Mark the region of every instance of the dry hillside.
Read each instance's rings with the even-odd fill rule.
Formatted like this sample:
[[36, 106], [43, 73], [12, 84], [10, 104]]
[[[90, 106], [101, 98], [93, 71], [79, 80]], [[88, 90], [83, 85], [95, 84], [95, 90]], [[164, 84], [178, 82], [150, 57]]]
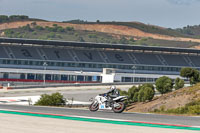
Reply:
[[[73, 24], [69, 23], [53, 22], [40, 21], [36, 21], [37, 25], [43, 26], [43, 27], [47, 26], [51, 27], [54, 24], [56, 24], [63, 27], [71, 26], [75, 28], [77, 30], [84, 30], [102, 32], [112, 34], [124, 35], [129, 36], [138, 37], [142, 38], [143, 37], [150, 37], [154, 39], [168, 40], [179, 41], [189, 41], [196, 42], [200, 43], [200, 39], [189, 38], [179, 37], [175, 37], [164, 35], [157, 34], [147, 33], [135, 28], [133, 28], [126, 26], [115, 25], [107, 24]], [[19, 22], [14, 22], [4, 23], [0, 24], [0, 30], [8, 29], [17, 28], [33, 23], [33, 21], [21, 21]]]
[[179, 107], [183, 107], [184, 105], [189, 103], [200, 98], [200, 84], [198, 84], [192, 87], [188, 87], [177, 90], [163, 95], [159, 97], [154, 98], [154, 100], [150, 102], [142, 103], [136, 103], [131, 106], [127, 108], [128, 112], [150, 112], [155, 110], [156, 109], [161, 109], [163, 106], [166, 109], [173, 109]]

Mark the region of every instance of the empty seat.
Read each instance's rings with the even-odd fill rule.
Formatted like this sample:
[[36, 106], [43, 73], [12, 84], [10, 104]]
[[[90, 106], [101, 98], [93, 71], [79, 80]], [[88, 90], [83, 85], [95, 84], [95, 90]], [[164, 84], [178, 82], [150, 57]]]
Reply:
[[49, 60], [53, 60], [66, 61], [73, 61], [73, 58], [69, 55], [68, 50], [69, 49], [63, 49], [49, 48], [44, 48], [42, 49]]
[[0, 58], [9, 58], [9, 56], [8, 56], [3, 48], [4, 47], [0, 47], [0, 52], [1, 50], [0, 54]]
[[87, 62], [104, 62], [100, 56], [97, 51], [87, 50], [74, 50], [74, 51], [80, 60], [80, 61]]
[[162, 63], [157, 59], [156, 54], [142, 53], [133, 53], [136, 58], [137, 58], [140, 63], [140, 64], [151, 65], [162, 65]]
[[41, 59], [41, 58], [34, 47], [10, 47], [10, 48], [13, 53], [15, 57], [15, 58], [22, 59]]
[[182, 56], [178, 55], [163, 55], [165, 54], [162, 55], [165, 60], [166, 60], [168, 65], [175, 66], [190, 66], [184, 59]]
[[200, 67], [200, 56], [187, 56], [191, 59], [192, 63], [196, 66], [194, 67]]
[[107, 52], [104, 51], [104, 52], [112, 64], [113, 63], [118, 63], [129, 64], [133, 64], [133, 63], [129, 57], [127, 53], [123, 52], [125, 53], [121, 52], [109, 52], [111, 51]]

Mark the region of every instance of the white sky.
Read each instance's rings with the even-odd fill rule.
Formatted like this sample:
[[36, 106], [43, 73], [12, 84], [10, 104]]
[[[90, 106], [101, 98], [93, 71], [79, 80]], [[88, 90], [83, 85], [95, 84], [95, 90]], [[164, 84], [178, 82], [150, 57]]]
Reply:
[[54, 21], [65, 21], [69, 20], [78, 19], [90, 21], [94, 21], [98, 20], [103, 21], [139, 21], [148, 24], [152, 24], [166, 27], [175, 28], [181, 27], [189, 25], [200, 25], [200, 0], [0, 0], [0, 15], [11, 15], [15, 14], [20, 15], [27, 15], [34, 18], [39, 18]]

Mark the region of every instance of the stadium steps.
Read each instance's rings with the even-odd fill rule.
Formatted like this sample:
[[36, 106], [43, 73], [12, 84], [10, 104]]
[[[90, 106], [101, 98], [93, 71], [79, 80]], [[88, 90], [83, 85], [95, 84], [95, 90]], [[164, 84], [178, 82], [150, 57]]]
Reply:
[[70, 56], [71, 56], [74, 61], [76, 61], [80, 62], [80, 60], [77, 55], [73, 50], [68, 51], [70, 50], [67, 51]]
[[168, 65], [168, 64], [162, 55], [156, 55], [156, 57], [160, 62], [162, 65]]
[[190, 56], [182, 56], [185, 61], [190, 65], [188, 66], [195, 67], [194, 63], [192, 61], [189, 57]]
[[48, 58], [45, 53], [42, 49], [36, 49], [36, 50], [41, 58], [44, 60], [48, 60]]
[[135, 64], [142, 64], [136, 59], [138, 58], [134, 57], [136, 56], [131, 53], [128, 53], [128, 55], [131, 61]]
[[3, 47], [4, 51], [6, 52], [10, 59], [11, 58], [16, 58], [12, 51], [10, 47]]
[[105, 53], [101, 51], [98, 51], [98, 53], [102, 59], [105, 63], [109, 63], [110, 61]]

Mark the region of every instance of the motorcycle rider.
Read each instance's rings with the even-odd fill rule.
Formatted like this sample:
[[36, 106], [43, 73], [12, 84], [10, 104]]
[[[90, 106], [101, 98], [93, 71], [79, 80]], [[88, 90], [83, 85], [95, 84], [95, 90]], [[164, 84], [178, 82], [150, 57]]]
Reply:
[[111, 104], [114, 98], [118, 97], [120, 95], [119, 90], [115, 87], [117, 86], [111, 86], [109, 90], [106, 94], [107, 94], [107, 100], [109, 101], [106, 102], [106, 106], [111, 106]]

